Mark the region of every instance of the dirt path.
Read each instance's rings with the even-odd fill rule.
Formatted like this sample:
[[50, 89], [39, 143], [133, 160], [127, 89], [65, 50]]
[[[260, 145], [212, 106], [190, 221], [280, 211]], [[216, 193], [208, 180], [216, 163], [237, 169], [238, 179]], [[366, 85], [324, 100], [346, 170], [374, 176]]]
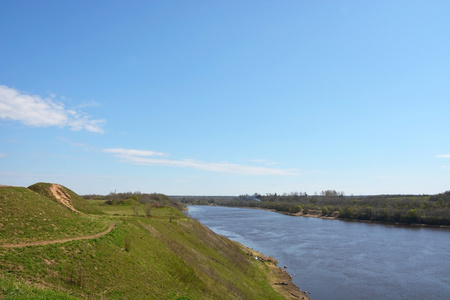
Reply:
[[94, 235], [70, 238], [62, 239], [58, 240], [44, 241], [32, 242], [28, 243], [16, 244], [10, 244], [0, 245], [0, 247], [9, 248], [15, 248], [31, 246], [44, 245], [59, 243], [63, 243], [72, 241], [81, 240], [86, 240], [98, 238], [107, 234], [113, 230], [115, 226], [116, 225], [112, 224], [111, 224], [107, 230], [103, 232]]

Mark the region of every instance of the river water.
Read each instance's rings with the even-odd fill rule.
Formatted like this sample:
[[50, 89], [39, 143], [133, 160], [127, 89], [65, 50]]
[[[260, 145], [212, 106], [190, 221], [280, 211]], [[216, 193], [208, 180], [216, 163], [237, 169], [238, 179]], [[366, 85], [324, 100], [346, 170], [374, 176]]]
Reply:
[[286, 271], [293, 276], [293, 282], [302, 290], [307, 292], [312, 300], [336, 299], [450, 299], [450, 229], [403, 227], [398, 226], [290, 216], [263, 210], [209, 206], [188, 206], [188, 214], [219, 234], [241, 243], [268, 256], [272, 255], [279, 261], [279, 267], [287, 266]]

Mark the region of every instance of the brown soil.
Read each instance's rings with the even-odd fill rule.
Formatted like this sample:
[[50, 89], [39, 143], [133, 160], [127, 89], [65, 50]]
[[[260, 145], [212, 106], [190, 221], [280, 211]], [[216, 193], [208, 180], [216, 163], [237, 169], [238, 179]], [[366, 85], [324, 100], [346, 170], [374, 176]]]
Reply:
[[281, 268], [276, 265], [277, 261], [271, 257], [267, 257], [262, 254], [239, 243], [237, 243], [252, 255], [256, 259], [263, 261], [270, 271], [269, 280], [273, 289], [286, 298], [290, 300], [293, 299], [310, 300], [310, 298], [300, 291], [298, 287], [292, 282], [292, 278], [285, 270]]
[[310, 298], [300, 291], [298, 287], [291, 281], [292, 279], [290, 275], [284, 270], [277, 266], [273, 264], [268, 264], [272, 274], [272, 277], [270, 281], [274, 289], [281, 294], [287, 299], [296, 299], [309, 300]]
[[321, 210], [314, 210], [310, 209], [308, 213], [309, 214], [305, 214], [301, 211], [296, 213], [290, 213], [286, 212], [278, 211], [274, 209], [269, 209], [254, 207], [247, 207], [245, 208], [258, 209], [269, 211], [283, 214], [293, 216], [312, 217], [316, 218], [329, 219], [338, 219], [339, 215], [339, 213], [334, 211], [331, 215], [327, 216], [323, 216]]
[[314, 210], [310, 209], [308, 213], [309, 214], [303, 214], [303, 212], [299, 212], [291, 215], [297, 216], [312, 217], [326, 219], [337, 219], [339, 215], [339, 213], [338, 212], [334, 212], [329, 216], [323, 216], [321, 210]]
[[70, 238], [63, 239], [57, 240], [43, 241], [26, 243], [18, 244], [10, 244], [0, 245], [0, 247], [9, 248], [15, 248], [31, 246], [44, 245], [59, 243], [63, 243], [72, 241], [81, 240], [85, 240], [98, 238], [107, 234], [116, 226], [112, 223], [107, 230], [103, 232], [94, 235]]
[[73, 211], [76, 212], [81, 213], [73, 207], [71, 199], [69, 194], [68, 193], [61, 185], [57, 184], [53, 184], [50, 186], [50, 190], [54, 197], [61, 203]]

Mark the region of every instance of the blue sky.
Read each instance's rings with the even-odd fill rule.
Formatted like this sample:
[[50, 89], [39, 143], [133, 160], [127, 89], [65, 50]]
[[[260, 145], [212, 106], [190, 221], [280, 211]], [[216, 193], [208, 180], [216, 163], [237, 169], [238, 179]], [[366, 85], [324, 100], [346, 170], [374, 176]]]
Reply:
[[162, 192], [171, 195], [235, 195], [247, 193], [319, 192], [330, 188], [350, 194], [431, 194], [450, 190], [450, 1], [49, 1], [0, 1], [0, 184], [26, 186], [38, 182], [58, 182], [80, 194], [106, 194], [112, 191]]

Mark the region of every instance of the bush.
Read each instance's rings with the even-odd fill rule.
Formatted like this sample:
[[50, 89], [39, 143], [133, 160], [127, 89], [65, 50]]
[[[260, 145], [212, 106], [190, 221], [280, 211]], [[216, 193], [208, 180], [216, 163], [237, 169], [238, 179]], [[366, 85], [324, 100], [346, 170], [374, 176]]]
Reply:
[[139, 216], [139, 205], [137, 204], [133, 204], [132, 208], [133, 210], [133, 212], [135, 216]]
[[125, 251], [130, 252], [131, 250], [131, 240], [127, 235], [124, 240], [124, 247]]
[[146, 203], [145, 206], [145, 213], [147, 217], [151, 217], [151, 210], [152, 206], [148, 203]]

